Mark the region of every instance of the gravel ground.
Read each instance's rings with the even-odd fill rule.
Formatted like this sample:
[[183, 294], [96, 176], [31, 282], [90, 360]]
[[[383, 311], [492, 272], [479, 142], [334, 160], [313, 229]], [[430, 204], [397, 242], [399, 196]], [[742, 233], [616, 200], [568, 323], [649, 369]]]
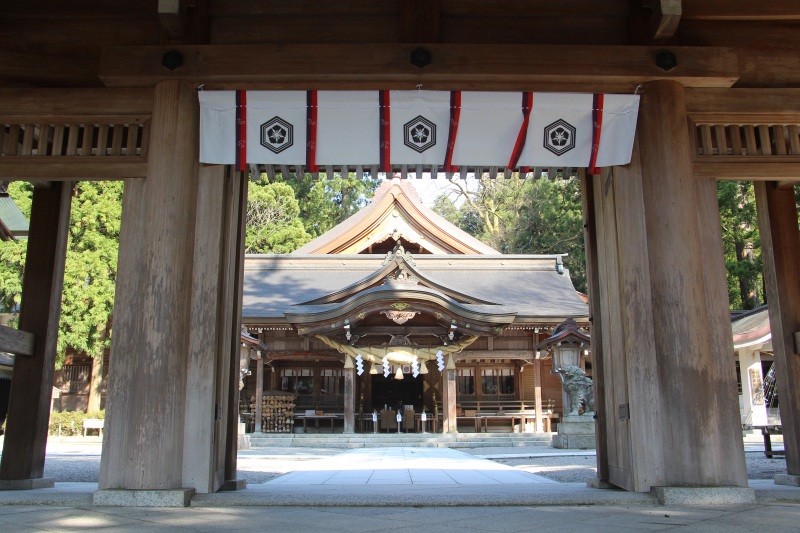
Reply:
[[[250, 484], [259, 484], [292, 471], [298, 462], [312, 460], [339, 454], [343, 450], [316, 449], [263, 448], [240, 452], [238, 462], [239, 475]], [[560, 482], [581, 482], [596, 475], [595, 457], [591, 455], [559, 455], [555, 456], [516, 458], [493, 458], [498, 462]], [[48, 455], [43, 476], [53, 478], [59, 482], [96, 482], [99, 476], [100, 458], [98, 454], [84, 455], [75, 453], [67, 455]], [[750, 451], [745, 454], [749, 479], [772, 479], [775, 474], [786, 473], [785, 461], [782, 457], [767, 459], [762, 452]], [[534, 450], [515, 448], [479, 448], [461, 450], [472, 454], [492, 457], [508, 454], [523, 454], [554, 453], [552, 448], [538, 447]]]
[[[499, 463], [515, 467], [519, 469], [545, 477], [558, 482], [581, 482], [590, 477], [596, 477], [596, 460], [594, 456], [561, 456], [559, 457], [550, 457], [495, 459]], [[782, 457], [769, 459], [764, 456], [763, 452], [746, 452], [745, 456], [748, 475], [748, 479], [773, 479], [775, 474], [786, 473], [785, 461]]]

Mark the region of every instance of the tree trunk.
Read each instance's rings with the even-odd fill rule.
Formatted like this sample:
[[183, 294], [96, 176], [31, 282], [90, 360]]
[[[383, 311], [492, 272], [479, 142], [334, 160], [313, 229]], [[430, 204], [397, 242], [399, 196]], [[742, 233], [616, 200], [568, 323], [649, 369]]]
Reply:
[[89, 413], [100, 411], [102, 407], [103, 371], [104, 373], [104, 355], [100, 354], [92, 358], [92, 368], [87, 411]]

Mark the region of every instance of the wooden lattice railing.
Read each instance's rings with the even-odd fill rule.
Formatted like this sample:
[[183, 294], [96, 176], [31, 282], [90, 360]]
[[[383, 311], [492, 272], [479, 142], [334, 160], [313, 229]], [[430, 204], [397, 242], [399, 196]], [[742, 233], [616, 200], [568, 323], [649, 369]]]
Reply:
[[145, 149], [147, 145], [148, 121], [144, 124], [4, 124], [0, 133], [0, 156], [145, 156]]
[[789, 156], [793, 158], [800, 158], [800, 126], [796, 124], [779, 124], [767, 125], [745, 124], [694, 124], [692, 129], [694, 136], [695, 161], [706, 160], [711, 157], [718, 158], [742, 157], [753, 158], [776, 157]]

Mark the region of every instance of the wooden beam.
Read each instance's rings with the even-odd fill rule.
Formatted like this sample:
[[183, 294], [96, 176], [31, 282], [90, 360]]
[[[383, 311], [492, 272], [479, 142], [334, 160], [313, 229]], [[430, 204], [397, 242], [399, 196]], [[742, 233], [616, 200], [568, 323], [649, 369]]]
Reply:
[[0, 325], [0, 351], [7, 352], [17, 355], [30, 356], [34, 355], [35, 339], [35, 335], [24, 331]]
[[[241, 88], [306, 88], [312, 83], [319, 88], [384, 88], [388, 85], [413, 87], [420, 82], [429, 88], [461, 88], [468, 84], [474, 88], [523, 86], [530, 90], [576, 88], [632, 92], [637, 85], [651, 80], [672, 79], [687, 87], [730, 87], [739, 77], [738, 59], [733, 49], [709, 47], [671, 47], [679, 65], [667, 73], [655, 65], [655, 55], [663, 47], [518, 45], [429, 44], [434, 62], [421, 69], [409, 63], [409, 54], [412, 47], [406, 44], [373, 44], [368, 49], [361, 45], [300, 45], [261, 45], [146, 47], [107, 47], [102, 50], [99, 70], [101, 79], [109, 86], [151, 86], [164, 79], [181, 79], [204, 84], [207, 89]], [[169, 72], [161, 65], [162, 55], [173, 48], [185, 56], [185, 66]]]
[[109, 180], [146, 177], [147, 171], [147, 160], [140, 156], [53, 156], [49, 157], [31, 156], [11, 156], [0, 158], [0, 178], [7, 180], [29, 180], [70, 181], [78, 179]]
[[719, 157], [720, 162], [704, 160], [693, 164], [693, 174], [699, 178], [715, 178], [719, 180], [743, 180], [800, 182], [800, 158], [794, 158], [796, 162], [776, 162], [772, 163], [759, 161], [751, 162], [744, 161], [734, 162], [726, 162], [732, 158]]
[[726, 89], [712, 88], [686, 88], [685, 93], [688, 116], [698, 124], [800, 124], [800, 89], [775, 89], [765, 88], [761, 89], [731, 88]]
[[484, 359], [488, 358], [493, 359], [508, 359], [531, 360], [535, 359], [535, 352], [531, 350], [464, 350], [456, 355], [456, 361], [462, 361], [468, 359]]
[[729, 21], [738, 20], [748, 21], [757, 20], [774, 20], [779, 21], [800, 20], [800, 5], [794, 0], [771, 0], [767, 2], [731, 2], [727, 0], [705, 0], [688, 2], [683, 7], [683, 18], [697, 20], [725, 20]]
[[97, 84], [97, 59], [92, 57], [59, 56], [45, 55], [30, 53], [22, 53], [7, 51], [0, 51], [0, 79], [5, 87], [16, 85], [20, 86], [39, 85], [83, 86], [87, 84], [87, 80], [95, 80], [93, 84]]
[[651, 3], [652, 13], [650, 18], [651, 38], [655, 41], [664, 41], [670, 39], [674, 35], [680, 21], [682, 12], [681, 0], [653, 0]]
[[153, 104], [153, 90], [137, 88], [116, 88], [112, 89], [98, 88], [88, 89], [0, 89], [0, 116], [5, 120], [11, 120], [15, 117], [38, 117], [33, 123], [58, 121], [61, 116], [79, 116], [83, 118], [108, 115], [112, 120], [107, 123], [115, 123], [126, 116], [129, 123], [133, 121], [140, 122], [142, 117], [148, 117], [152, 114]]

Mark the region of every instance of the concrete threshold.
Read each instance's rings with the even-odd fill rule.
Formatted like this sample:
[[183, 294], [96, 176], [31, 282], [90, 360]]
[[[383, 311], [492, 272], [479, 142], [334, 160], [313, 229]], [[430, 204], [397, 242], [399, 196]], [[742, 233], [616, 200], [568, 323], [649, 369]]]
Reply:
[[[634, 493], [616, 489], [595, 489], [587, 487], [585, 483], [554, 483], [539, 485], [520, 484], [490, 485], [388, 485], [324, 486], [293, 485], [289, 486], [264, 484], [250, 485], [242, 491], [195, 494], [188, 503], [192, 507], [356, 507], [389, 506], [399, 507], [534, 506], [614, 505], [661, 506], [656, 495], [648, 493]], [[0, 506], [25, 506], [82, 507], [93, 506], [93, 495], [97, 490], [97, 483], [58, 483], [52, 488], [0, 492]], [[774, 484], [774, 480], [750, 480], [749, 486], [755, 492], [755, 504], [791, 503], [800, 505], [800, 488]]]
[[511, 506], [627, 505], [655, 506], [659, 503], [652, 494], [634, 493], [618, 490], [590, 489], [583, 483], [534, 485], [521, 484], [487, 485], [449, 485], [445, 487], [437, 485], [362, 485], [333, 487], [321, 485], [314, 486], [304, 485], [285, 486], [264, 484], [248, 486], [246, 490], [234, 493], [197, 494], [191, 501], [191, 507], [260, 506], [268, 507], [283, 506], [310, 507], [369, 507], [378, 506], [413, 507]]

